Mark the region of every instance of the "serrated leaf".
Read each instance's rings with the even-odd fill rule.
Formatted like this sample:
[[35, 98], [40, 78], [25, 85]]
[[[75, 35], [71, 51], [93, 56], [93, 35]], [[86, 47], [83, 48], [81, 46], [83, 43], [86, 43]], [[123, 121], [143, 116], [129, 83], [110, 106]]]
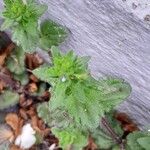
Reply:
[[85, 93], [85, 100], [84, 97], [82, 95], [78, 96], [76, 92], [74, 91], [75, 89], [76, 84], [66, 81], [66, 82], [62, 83], [64, 82], [57, 83], [57, 85], [53, 88], [52, 89], [52, 97], [50, 103], [51, 109], [55, 109], [59, 108], [65, 110], [66, 110], [71, 118], [73, 118], [74, 122], [73, 123], [80, 128], [87, 129], [87, 128], [90, 129], [96, 128], [99, 124], [100, 118], [100, 116], [104, 113], [103, 110], [99, 104], [98, 100], [98, 96], [97, 91], [94, 91], [96, 90], [91, 88], [91, 87], [88, 89], [85, 84], [81, 83], [81, 85], [79, 84], [78, 83], [77, 88], [81, 89], [82, 88]]
[[48, 6], [43, 4], [39, 5], [33, 5], [34, 10], [35, 9], [37, 16], [39, 16], [39, 17], [43, 15], [48, 8]]
[[47, 102], [40, 104], [39, 104], [37, 108], [38, 116], [42, 118], [43, 119], [45, 123], [49, 125], [49, 127], [56, 127], [62, 129], [60, 128], [65, 128], [69, 126], [72, 121], [72, 120], [64, 110], [57, 109], [56, 108], [53, 112], [50, 108], [49, 104]]
[[137, 141], [140, 145], [140, 146], [146, 150], [149, 150], [150, 148], [150, 136], [146, 136], [148, 137], [142, 137], [137, 139]]
[[115, 111], [110, 111], [110, 112], [105, 114], [105, 116], [107, 119], [109, 123], [115, 132], [116, 134], [117, 132], [117, 135], [121, 137], [122, 136], [124, 132], [122, 128], [121, 129], [121, 125], [120, 122], [116, 120], [114, 115], [115, 113]]
[[0, 30], [3, 31], [11, 27], [14, 23], [14, 21], [10, 19], [5, 19], [1, 26]]
[[[18, 46], [21, 46], [24, 51], [30, 53], [35, 51], [36, 49], [36, 44], [38, 40], [38, 35], [34, 33], [33, 34], [35, 27], [33, 27], [33, 32], [30, 33], [25, 31], [26, 30], [23, 30], [21, 26], [19, 27], [14, 29], [13, 31], [12, 40], [16, 43], [17, 43]], [[29, 30], [31, 29], [26, 29]]]
[[110, 149], [114, 144], [113, 140], [110, 138], [112, 137], [110, 137], [99, 128], [97, 128], [97, 129], [93, 131], [91, 135], [93, 136], [91, 137], [95, 140], [94, 141], [98, 147], [98, 148], [105, 149]]
[[53, 65], [48, 67], [38, 68], [32, 72], [39, 78], [47, 82], [52, 83], [52, 87], [51, 94], [52, 94], [51, 101], [49, 102], [51, 110], [59, 109], [61, 110], [65, 110], [73, 120], [73, 124], [78, 127], [84, 130], [88, 129], [92, 130], [98, 127], [100, 119], [105, 113], [110, 111], [115, 106], [128, 97], [131, 90], [129, 85], [120, 79], [113, 78], [109, 78], [101, 80], [96, 80], [90, 76], [89, 71], [87, 66], [88, 59], [84, 57], [81, 58], [74, 55], [73, 51], [71, 51], [66, 54], [61, 54], [57, 48], [53, 47], [52, 49]]
[[[81, 60], [80, 56], [79, 58], [75, 55], [74, 55], [72, 51], [71, 51], [66, 54], [61, 54], [58, 50], [57, 48], [53, 47], [52, 50], [53, 62], [53, 66], [50, 66], [43, 69], [44, 68], [39, 68], [32, 72], [35, 74], [35, 75], [45, 81], [56, 79], [60, 79], [64, 77], [67, 79], [72, 78], [77, 78], [82, 79], [87, 78], [88, 75], [87, 74], [89, 73], [87, 67], [85, 67], [85, 61], [81, 61]], [[41, 75], [40, 73], [41, 71]]]
[[127, 145], [129, 148], [127, 149], [132, 150], [136, 150], [134, 149], [139, 150], [146, 150], [138, 143], [138, 139], [142, 138], [143, 137], [147, 137], [147, 134], [143, 133], [145, 132], [139, 131], [135, 131], [137, 132], [130, 133], [127, 137]]
[[65, 150], [67, 150], [71, 145], [72, 147], [72, 149], [75, 150], [82, 150], [83, 147], [86, 146], [87, 142], [87, 138], [88, 136], [84, 133], [79, 130], [74, 128], [70, 128], [70, 129], [68, 128], [64, 130], [60, 130], [56, 128], [52, 128], [52, 132], [56, 135], [55, 136], [59, 138], [59, 145]]
[[9, 91], [5, 91], [4, 93], [0, 95], [0, 109], [4, 109], [14, 105], [18, 103], [19, 99], [19, 95], [16, 93]]
[[6, 63], [6, 65], [9, 70], [17, 75], [24, 74], [25, 68], [25, 61], [24, 63], [25, 58], [25, 54], [23, 50], [20, 48], [18, 47], [12, 51], [11, 56], [7, 58]]
[[104, 79], [105, 80], [100, 80], [99, 87], [99, 89], [101, 93], [100, 100], [102, 105], [106, 106], [105, 111], [108, 112], [113, 108], [119, 104], [130, 95], [131, 91], [131, 86], [126, 82], [124, 80], [110, 77], [109, 76], [106, 80]]
[[55, 74], [52, 69], [48, 66], [42, 66], [32, 71], [34, 75], [35, 75], [41, 80], [47, 82], [51, 84], [55, 81], [53, 81], [54, 79], [52, 78], [55, 78]]
[[66, 39], [67, 35], [66, 29], [61, 26], [50, 20], [45, 20], [45, 21], [41, 23], [41, 33], [40, 44], [41, 48], [48, 49], [52, 47], [53, 46], [57, 46], [61, 43]]
[[38, 44], [39, 39], [38, 20], [41, 15], [46, 11], [47, 7], [48, 6], [39, 4], [32, 0], [33, 1], [27, 1], [27, 3], [25, 5], [22, 0], [15, 0], [7, 1], [9, 0], [4, 0], [4, 8], [5, 8], [3, 12], [4, 24], [2, 25], [2, 29], [10, 28], [12, 31], [12, 39], [17, 45], [22, 47], [24, 51], [28, 52], [32, 52], [36, 50], [37, 49], [35, 49]]

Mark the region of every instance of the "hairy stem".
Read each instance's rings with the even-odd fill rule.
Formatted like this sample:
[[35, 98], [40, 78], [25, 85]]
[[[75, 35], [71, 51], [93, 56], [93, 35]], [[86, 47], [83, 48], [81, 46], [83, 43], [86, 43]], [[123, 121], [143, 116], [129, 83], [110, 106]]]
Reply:
[[120, 148], [120, 150], [125, 150], [125, 148], [121, 138], [119, 137], [111, 126], [108, 121], [105, 117], [104, 118], [103, 116], [101, 121], [103, 125], [107, 130], [114, 141], [118, 144], [119, 144]]

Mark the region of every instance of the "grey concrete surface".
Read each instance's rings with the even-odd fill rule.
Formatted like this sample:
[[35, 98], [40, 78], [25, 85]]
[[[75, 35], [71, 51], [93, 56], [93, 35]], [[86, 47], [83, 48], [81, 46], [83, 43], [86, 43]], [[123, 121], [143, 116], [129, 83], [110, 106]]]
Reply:
[[[137, 0], [130, 0], [130, 2], [127, 0], [40, 0], [40, 2], [48, 4], [49, 8], [47, 14], [42, 18], [48, 18], [52, 19], [68, 28], [70, 32], [70, 34], [66, 42], [61, 45], [62, 50], [65, 51], [69, 49], [73, 49], [77, 54], [82, 55], [87, 55], [91, 56], [90, 66], [93, 76], [98, 77], [104, 75], [112, 75], [120, 77], [124, 79], [131, 84], [132, 88], [132, 93], [128, 100], [119, 106], [118, 110], [128, 113], [130, 117], [136, 121], [141, 128], [150, 124], [150, 28], [149, 21], [144, 19], [146, 15], [150, 15], [150, 0], [144, 0], [143, 3]], [[132, 4], [135, 2], [138, 7], [137, 7]]]

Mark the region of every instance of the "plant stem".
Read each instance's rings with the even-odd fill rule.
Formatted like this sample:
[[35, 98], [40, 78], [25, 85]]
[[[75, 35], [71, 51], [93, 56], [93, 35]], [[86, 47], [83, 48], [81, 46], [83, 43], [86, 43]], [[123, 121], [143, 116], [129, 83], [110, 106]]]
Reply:
[[108, 121], [105, 117], [102, 117], [102, 121], [101, 119], [102, 123], [107, 130], [110, 134], [111, 136], [115, 141], [115, 142], [119, 144], [121, 141], [119, 137], [115, 132], [111, 126], [110, 125]]
[[118, 145], [119, 143], [120, 149], [121, 150], [125, 150], [124, 145], [121, 138], [118, 136], [114, 130], [110, 125], [108, 121], [105, 117], [104, 118], [103, 116], [101, 121], [104, 126], [110, 134], [112, 138], [113, 140], [114, 138], [114, 140]]

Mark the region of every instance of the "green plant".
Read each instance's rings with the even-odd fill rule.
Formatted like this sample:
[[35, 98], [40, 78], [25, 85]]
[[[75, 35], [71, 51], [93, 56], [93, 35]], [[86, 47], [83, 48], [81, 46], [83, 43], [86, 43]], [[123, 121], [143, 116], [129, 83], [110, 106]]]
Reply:
[[65, 40], [67, 36], [67, 30], [63, 27], [57, 24], [53, 21], [49, 20], [46, 20], [42, 22], [40, 26], [40, 35], [39, 46], [41, 49], [48, 50], [53, 46], [57, 46]]
[[[4, 22], [1, 27], [2, 31], [9, 29], [12, 31], [12, 39], [17, 45], [6, 60], [5, 65], [13, 75], [13, 79], [10, 79], [10, 76], [4, 75], [2, 71], [1, 79], [5, 79], [6, 83], [11, 85], [13, 90], [17, 90], [14, 93], [9, 90], [5, 90], [3, 94], [0, 95], [0, 110], [2, 110], [18, 103], [20, 93], [24, 93], [27, 97], [38, 98], [44, 93], [47, 87], [47, 83], [38, 83], [39, 89], [33, 93], [27, 93], [25, 86], [29, 80], [24, 60], [25, 60], [25, 53], [31, 53], [35, 51], [37, 47], [47, 51], [51, 48], [52, 64], [50, 65], [45, 64], [39, 68], [36, 69], [32, 72], [40, 79], [52, 85], [51, 89], [52, 99], [48, 102], [40, 103], [37, 107], [38, 115], [51, 127], [51, 131], [58, 137], [60, 146], [64, 149], [81, 150], [88, 144], [88, 139], [89, 135], [93, 138], [98, 148], [105, 150], [111, 149], [112, 150], [124, 150], [126, 146], [126, 150], [149, 150], [150, 144], [150, 136], [148, 132], [137, 131], [129, 134], [127, 138], [123, 138], [124, 133], [119, 124], [113, 117], [113, 109], [130, 95], [131, 89], [128, 83], [121, 79], [109, 77], [102, 79], [94, 79], [91, 75], [88, 66], [89, 57], [78, 57], [71, 51], [65, 54], [61, 53], [57, 48], [52, 46], [57, 46], [64, 41], [67, 36], [67, 30], [54, 22], [50, 20], [46, 20], [39, 24], [39, 19], [47, 9], [46, 5], [39, 4], [34, 0], [4, 0], [4, 6], [5, 8], [2, 15]], [[0, 149], [8, 149], [8, 143], [0, 145]], [[41, 143], [43, 139], [37, 134], [38, 143]], [[14, 80], [20, 81], [21, 85], [17, 84], [13, 86], [13, 84], [18, 83]], [[106, 118], [108, 118], [109, 123], [108, 123]], [[4, 43], [2, 42], [2, 47]]]
[[61, 130], [57, 128], [53, 128], [52, 131], [59, 139], [60, 140], [60, 144], [63, 149], [68, 149], [70, 148], [76, 150], [82, 150], [82, 149], [87, 143], [87, 135], [88, 137], [87, 133], [82, 132], [79, 128], [79, 130], [75, 128], [67, 128], [63, 130]]
[[46, 49], [50, 48], [53, 45], [57, 45], [62, 42], [63, 42], [66, 36], [66, 30], [50, 20], [47, 20], [41, 23], [41, 25], [38, 24], [40, 18], [44, 13], [47, 9], [47, 5], [39, 4], [34, 0], [4, 0], [4, 5], [5, 9], [2, 13], [2, 17], [4, 18], [4, 22], [1, 26], [1, 30], [3, 31], [7, 29], [11, 29], [12, 33], [12, 40], [25, 51], [27, 52], [31, 52], [35, 51], [37, 46]]
[[114, 150], [119, 150], [119, 148], [123, 143], [123, 139], [120, 137], [122, 137], [124, 133], [121, 127], [119, 122], [115, 119], [114, 114], [117, 112], [113, 111], [109, 111], [111, 112], [105, 114], [105, 118], [106, 117], [108, 122], [111, 126], [113, 134], [115, 134], [116, 137], [112, 137], [112, 136], [103, 126], [103, 124], [100, 125], [97, 129], [92, 132], [91, 131], [91, 136], [94, 140], [94, 141], [98, 147], [105, 150], [109, 149]]
[[9, 107], [14, 105], [18, 103], [19, 99], [19, 95], [17, 93], [9, 91], [10, 90], [5, 90], [5, 92], [4, 93], [0, 95], [0, 110], [2, 110]]
[[23, 0], [4, 0], [4, 5], [5, 9], [2, 14], [5, 21], [4, 22], [1, 27], [1, 30], [5, 30], [9, 27], [12, 31], [12, 40], [20, 46], [25, 50], [27, 51], [34, 50], [36, 47], [37, 42], [39, 37], [38, 36], [38, 20], [45, 11], [46, 11], [47, 7], [46, 5], [37, 4], [34, 0], [26, 0], [26, 4]]
[[2, 16], [4, 20], [3, 24], [1, 26], [1, 30], [11, 29], [12, 33], [12, 40], [17, 44], [16, 48], [11, 51], [10, 57], [7, 58], [6, 63], [5, 63], [7, 67], [13, 74], [14, 79], [20, 81], [21, 85], [26, 85], [28, 82], [28, 77], [25, 66], [25, 61], [24, 63], [26, 53], [24, 52], [28, 52], [30, 53], [35, 51], [37, 47], [39, 47], [45, 50], [49, 50], [49, 47], [50, 49], [52, 45], [58, 45], [66, 39], [67, 33], [66, 29], [57, 24], [50, 20], [46, 20], [39, 24], [39, 20], [43, 13], [47, 10], [47, 6], [45, 5], [39, 4], [34, 0], [4, 0], [4, 11], [2, 12]]
[[[47, 118], [46, 121], [50, 126], [56, 125], [52, 128], [61, 133], [59, 135], [57, 131], [57, 133], [60, 139], [64, 139], [64, 131], [67, 128], [72, 128], [70, 129], [81, 133], [83, 132], [88, 133], [88, 131], [92, 131], [96, 129], [99, 125], [100, 118], [104, 117], [106, 112], [110, 111], [130, 94], [130, 88], [129, 84], [125, 83], [123, 80], [114, 78], [109, 78], [98, 80], [94, 79], [90, 74], [88, 67], [88, 63], [89, 57], [78, 57], [71, 51], [66, 54], [62, 54], [55, 46], [51, 50], [53, 63], [52, 66], [42, 66], [34, 70], [33, 72], [36, 76], [42, 80], [52, 84], [52, 88], [51, 91], [52, 95], [51, 100], [49, 103], [49, 108], [46, 109], [40, 105], [38, 110], [39, 114], [42, 118]], [[76, 135], [72, 132], [67, 132], [67, 135], [71, 137]], [[60, 124], [59, 126], [59, 119], [65, 118], [64, 126], [60, 120]], [[50, 124], [53, 122], [57, 122], [58, 124]], [[70, 141], [73, 145], [77, 144]], [[61, 140], [60, 143], [64, 143]], [[56, 117], [60, 115], [61, 117]], [[49, 117], [46, 115], [50, 115]], [[64, 115], [65, 117], [61, 116]], [[62, 145], [64, 147], [66, 146]]]
[[24, 52], [21, 47], [16, 47], [16, 48], [12, 50], [10, 57], [7, 58], [5, 63], [7, 67], [13, 74], [14, 79], [20, 81], [20, 82], [22, 85], [26, 85], [28, 82], [28, 77], [26, 73], [25, 63], [24, 59], [25, 61], [25, 56]]
[[150, 134], [146, 131], [135, 131], [137, 132], [130, 133], [127, 137], [127, 150], [149, 150], [150, 146]]

